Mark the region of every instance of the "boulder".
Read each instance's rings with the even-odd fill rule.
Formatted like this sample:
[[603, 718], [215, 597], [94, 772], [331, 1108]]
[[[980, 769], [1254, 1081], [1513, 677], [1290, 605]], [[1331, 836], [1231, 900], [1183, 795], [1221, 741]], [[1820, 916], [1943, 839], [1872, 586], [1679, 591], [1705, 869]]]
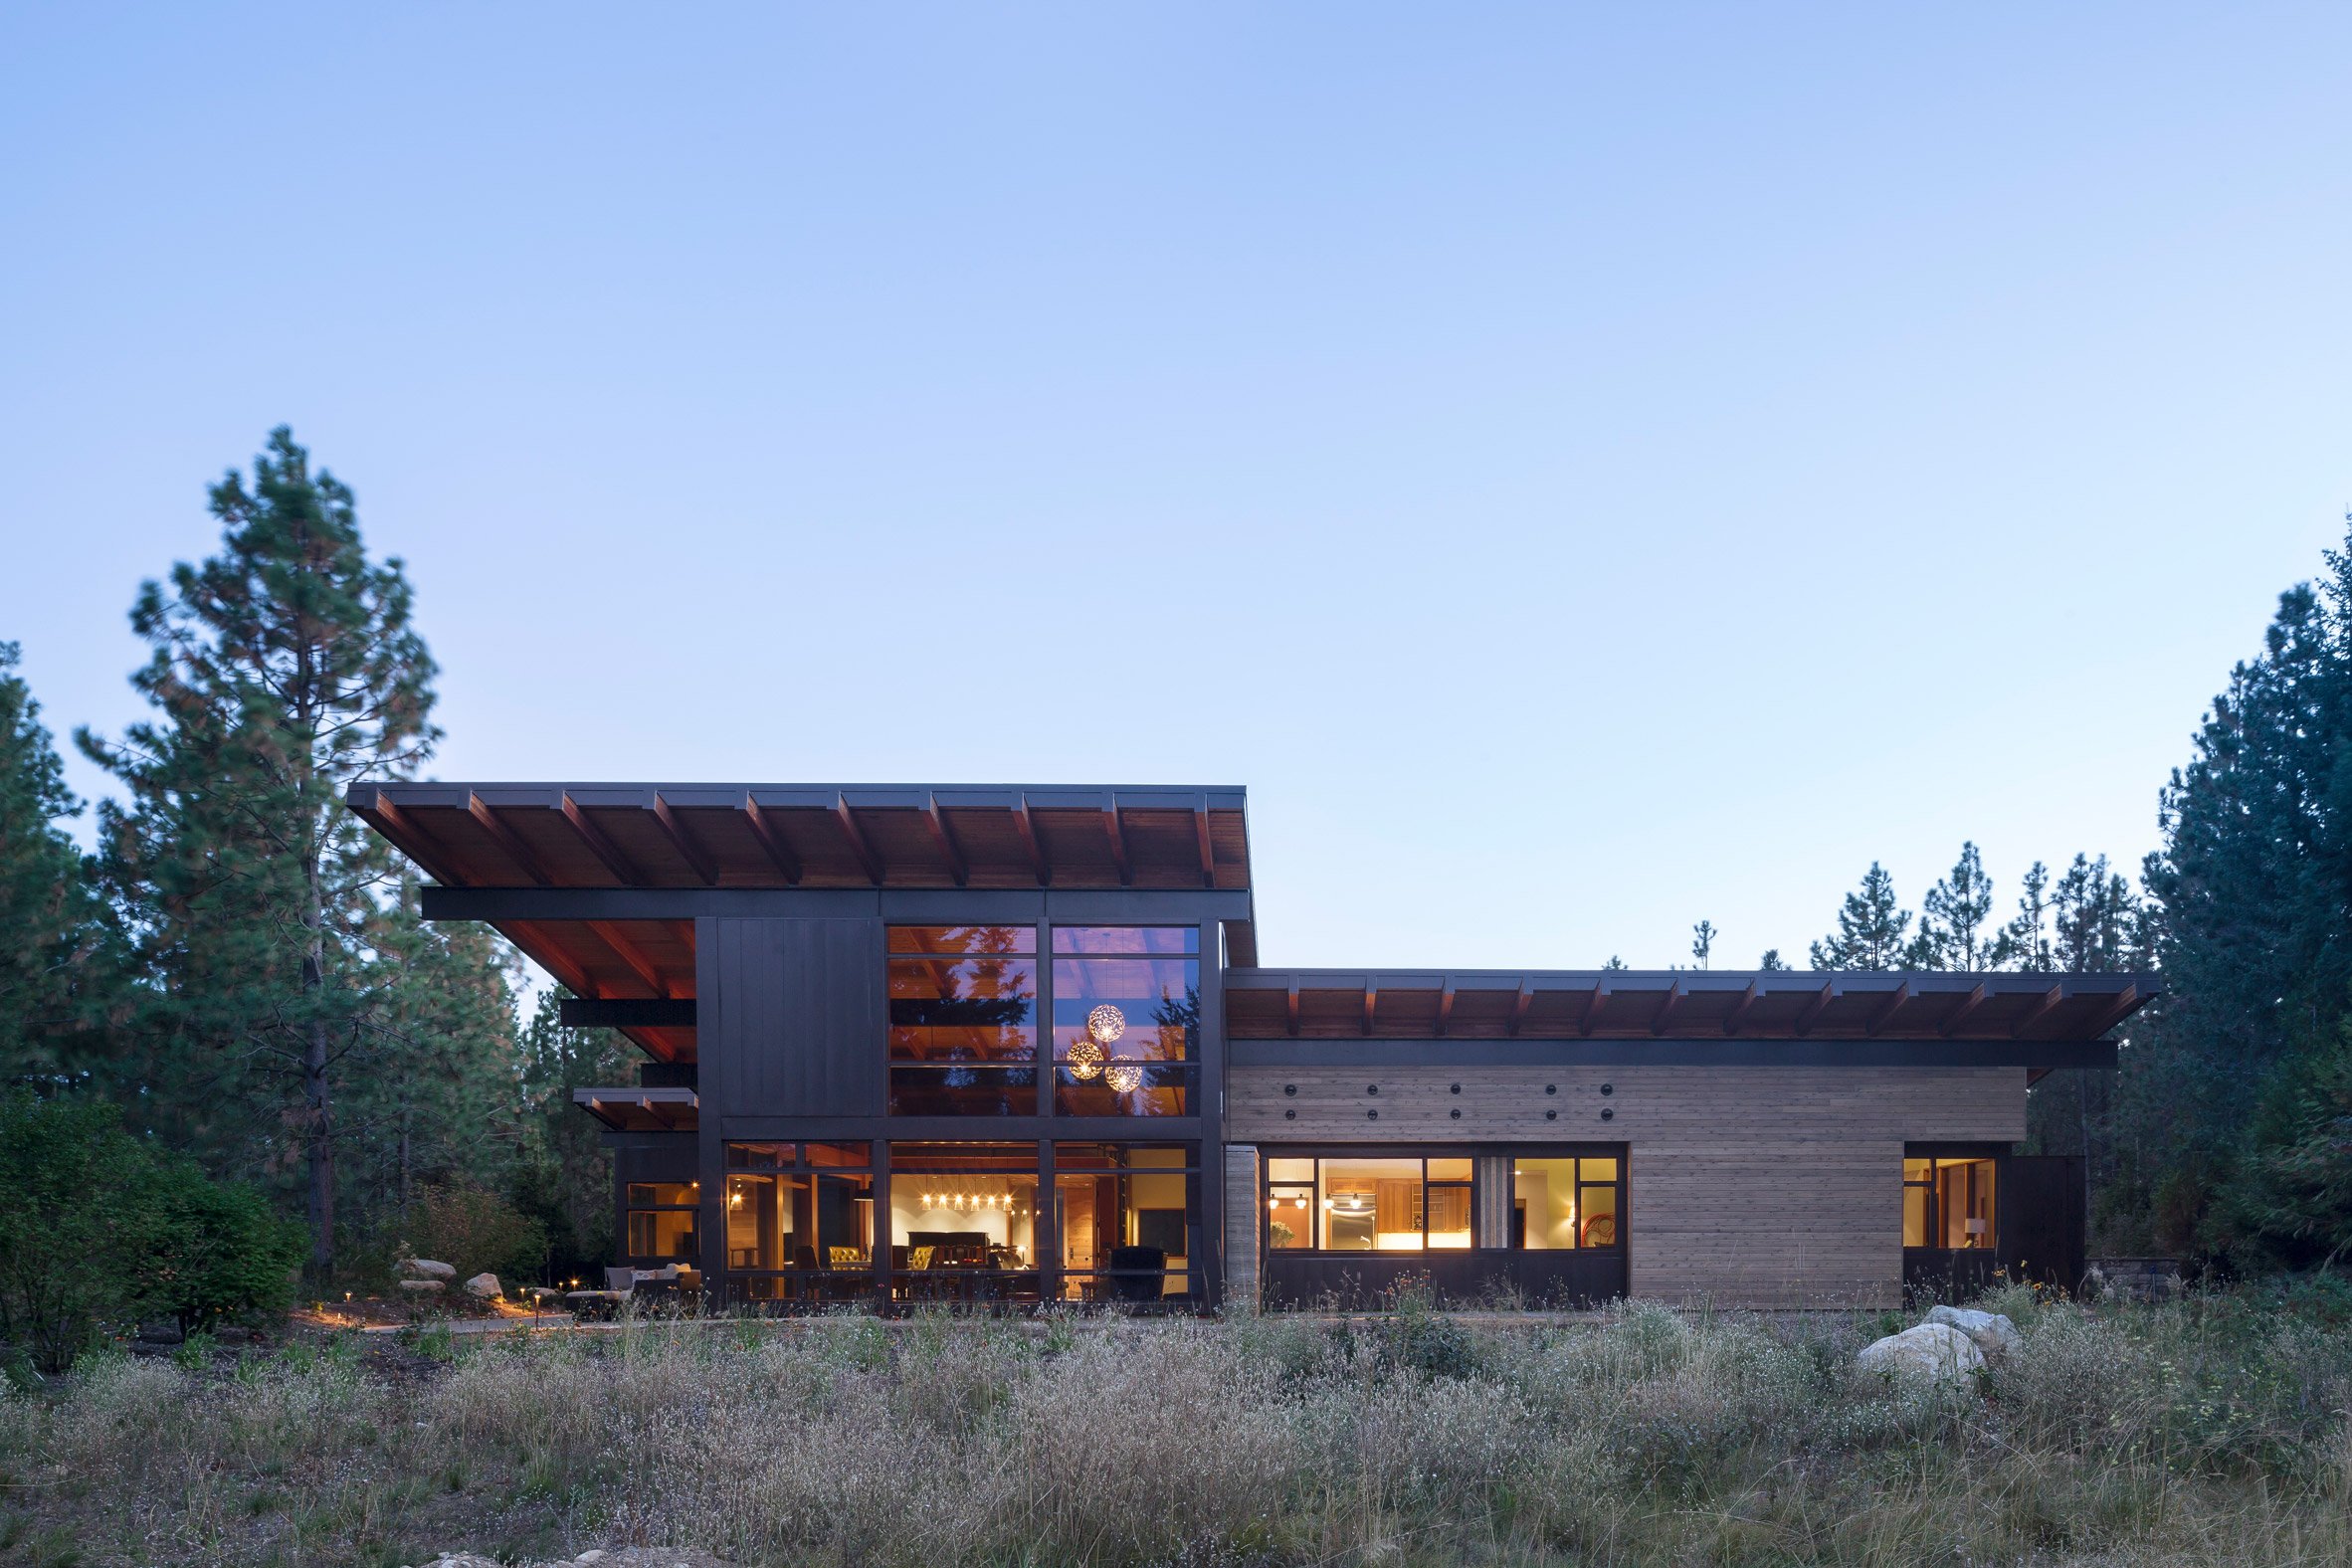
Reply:
[[1988, 1359], [1997, 1359], [2017, 1347], [2022, 1337], [2012, 1321], [2005, 1315], [1972, 1308], [1938, 1305], [1927, 1314], [1926, 1323], [1949, 1325], [1965, 1333]]
[[454, 1266], [442, 1262], [420, 1259], [409, 1259], [401, 1264], [402, 1273], [406, 1277], [445, 1280], [452, 1280], [457, 1276]]
[[502, 1296], [501, 1284], [493, 1273], [485, 1272], [470, 1278], [465, 1282], [464, 1288], [469, 1294], [484, 1300], [493, 1300]]
[[1971, 1336], [1948, 1323], [1926, 1322], [1868, 1345], [1858, 1355], [1857, 1368], [1866, 1372], [1882, 1372], [1893, 1377], [1937, 1383], [1961, 1383], [1986, 1366], [1985, 1357]]

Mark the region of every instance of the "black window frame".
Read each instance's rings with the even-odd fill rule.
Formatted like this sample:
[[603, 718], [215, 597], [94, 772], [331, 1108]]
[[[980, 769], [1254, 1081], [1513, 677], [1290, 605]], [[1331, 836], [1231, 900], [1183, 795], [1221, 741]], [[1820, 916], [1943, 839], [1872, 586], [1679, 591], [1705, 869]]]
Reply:
[[[1320, 1246], [1275, 1248], [1271, 1238], [1273, 1189], [1310, 1186], [1310, 1236], [1321, 1237], [1325, 1232], [1317, 1205], [1322, 1188], [1321, 1163], [1334, 1160], [1418, 1159], [1422, 1162], [1420, 1220], [1421, 1248], [1400, 1256], [1451, 1255], [1488, 1250], [1480, 1245], [1478, 1164], [1482, 1151], [1450, 1145], [1351, 1145], [1264, 1148], [1260, 1151], [1257, 1211], [1262, 1256], [1346, 1259], [1382, 1256], [1376, 1249], [1334, 1249]], [[1468, 1190], [1470, 1248], [1433, 1248], [1429, 1245], [1430, 1215], [1429, 1191], [1433, 1187]], [[1271, 1175], [1274, 1159], [1312, 1159], [1318, 1167], [1310, 1184], [1287, 1178], [1277, 1181]], [[1467, 1181], [1448, 1178], [1432, 1181], [1428, 1162], [1441, 1159], [1468, 1159], [1471, 1173]]]

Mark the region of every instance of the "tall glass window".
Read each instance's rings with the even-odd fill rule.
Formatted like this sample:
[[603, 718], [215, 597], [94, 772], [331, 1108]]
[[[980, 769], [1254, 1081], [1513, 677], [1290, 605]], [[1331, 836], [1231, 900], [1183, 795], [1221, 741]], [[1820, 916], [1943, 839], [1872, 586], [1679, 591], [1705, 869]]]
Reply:
[[1200, 1041], [1199, 927], [1057, 926], [1052, 933], [1053, 1042], [1057, 1111], [1081, 1115], [1181, 1115], [1187, 1111]]
[[890, 1288], [897, 1299], [1037, 1301], [1042, 1298], [1039, 1249], [1039, 1146], [1032, 1142], [976, 1143], [893, 1142], [890, 1146]]
[[875, 1221], [870, 1145], [862, 1142], [738, 1142], [725, 1145], [726, 1179], [723, 1213], [730, 1294], [739, 1300], [852, 1300], [870, 1291], [874, 1265]]
[[1623, 1165], [1616, 1157], [1531, 1157], [1512, 1160], [1513, 1210], [1512, 1245], [1520, 1250], [1539, 1251], [1614, 1249], [1619, 1246]]
[[1032, 926], [893, 926], [888, 928], [889, 1110], [898, 1115], [1037, 1114], [1038, 970], [1036, 931]]
[[1197, 1173], [1187, 1146], [1065, 1142], [1055, 1145], [1056, 1198], [1065, 1298], [1142, 1304], [1195, 1293], [1198, 1265], [1193, 1252], [1199, 1229]]

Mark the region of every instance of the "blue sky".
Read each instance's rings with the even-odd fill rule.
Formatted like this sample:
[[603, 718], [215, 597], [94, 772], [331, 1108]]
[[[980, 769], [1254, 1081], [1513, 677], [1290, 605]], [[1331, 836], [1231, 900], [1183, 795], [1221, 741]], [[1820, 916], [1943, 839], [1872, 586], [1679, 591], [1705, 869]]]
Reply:
[[1916, 899], [1971, 837], [2009, 892], [2029, 860], [2152, 849], [2157, 791], [2234, 661], [2254, 651], [2279, 589], [2315, 571], [2352, 490], [2352, 7], [10, 7], [0, 77], [0, 454], [8, 473], [0, 615], [56, 730], [134, 717], [126, 611], [138, 580], [212, 547], [202, 488], [283, 420], [357, 491], [373, 547], [408, 560], [443, 677], [441, 777], [1247, 783], [1268, 962], [1569, 966], [1685, 962], [1691, 921], [1722, 926], [1719, 967], [1804, 948], [1873, 857]]

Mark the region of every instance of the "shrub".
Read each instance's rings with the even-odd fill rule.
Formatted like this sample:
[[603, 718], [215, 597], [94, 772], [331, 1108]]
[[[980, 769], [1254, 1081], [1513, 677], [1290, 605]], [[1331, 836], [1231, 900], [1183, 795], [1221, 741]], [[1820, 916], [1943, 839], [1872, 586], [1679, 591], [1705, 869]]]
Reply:
[[447, 1262], [456, 1269], [461, 1279], [486, 1271], [498, 1274], [502, 1282], [538, 1276], [544, 1266], [548, 1247], [543, 1227], [499, 1195], [462, 1180], [443, 1184], [427, 1184], [410, 1217], [409, 1233], [415, 1256]]
[[253, 1312], [282, 1312], [292, 1303], [294, 1281], [306, 1251], [301, 1228], [273, 1214], [263, 1196], [249, 1187], [209, 1181], [189, 1159], [153, 1154], [137, 1197], [147, 1216], [143, 1271], [152, 1276], [152, 1307], [170, 1311], [184, 1331]]
[[62, 1370], [112, 1327], [151, 1312], [168, 1311], [189, 1328], [240, 1312], [284, 1307], [301, 1247], [297, 1230], [274, 1219], [252, 1191], [211, 1181], [186, 1161], [126, 1135], [112, 1106], [74, 1097], [43, 1100], [21, 1091], [0, 1098], [0, 1333], [47, 1371]]

